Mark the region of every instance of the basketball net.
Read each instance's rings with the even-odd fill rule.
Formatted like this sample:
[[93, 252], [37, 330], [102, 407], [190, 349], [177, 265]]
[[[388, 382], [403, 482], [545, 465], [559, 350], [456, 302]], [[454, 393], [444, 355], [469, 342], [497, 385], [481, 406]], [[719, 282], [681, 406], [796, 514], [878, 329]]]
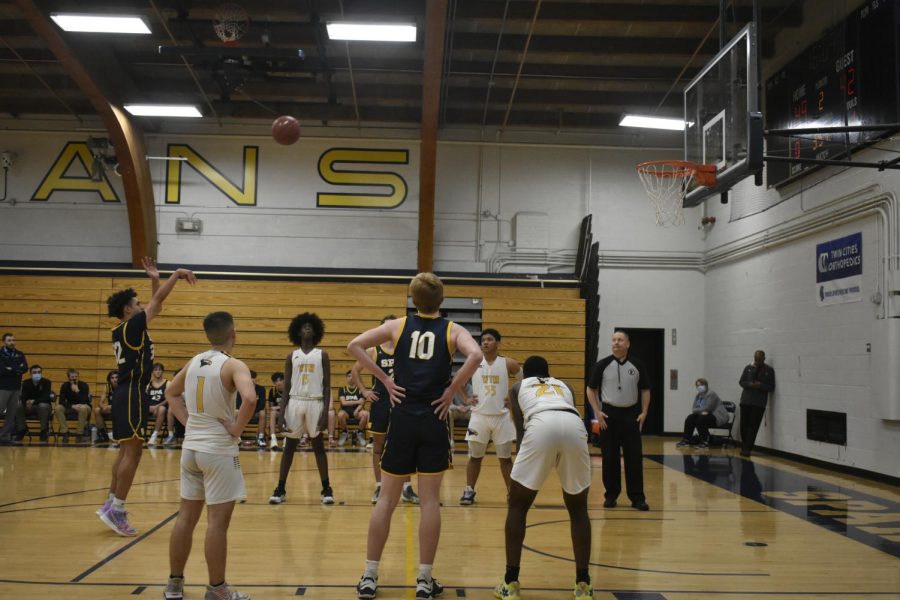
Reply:
[[637, 173], [654, 207], [656, 215], [656, 224], [660, 226], [680, 225], [684, 223], [683, 201], [685, 196], [695, 181], [700, 185], [710, 187], [716, 184], [716, 169], [714, 165], [706, 165], [674, 160], [644, 162], [637, 166]]
[[226, 47], [233, 47], [238, 45], [238, 40], [242, 38], [246, 32], [249, 24], [249, 16], [245, 9], [235, 4], [226, 4], [219, 7], [214, 14], [213, 25], [214, 30], [217, 36], [223, 43]]

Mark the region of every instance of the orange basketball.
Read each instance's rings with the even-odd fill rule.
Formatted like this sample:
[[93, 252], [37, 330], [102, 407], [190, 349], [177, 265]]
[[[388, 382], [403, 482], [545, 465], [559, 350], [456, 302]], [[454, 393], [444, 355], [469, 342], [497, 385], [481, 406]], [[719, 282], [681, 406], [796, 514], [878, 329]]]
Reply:
[[277, 143], [284, 145], [289, 145], [293, 144], [299, 139], [301, 132], [299, 121], [293, 117], [285, 115], [279, 117], [272, 122], [272, 136]]
[[593, 434], [599, 434], [600, 432], [600, 425], [599, 421], [595, 420], [594, 419], [591, 423], [591, 430]]

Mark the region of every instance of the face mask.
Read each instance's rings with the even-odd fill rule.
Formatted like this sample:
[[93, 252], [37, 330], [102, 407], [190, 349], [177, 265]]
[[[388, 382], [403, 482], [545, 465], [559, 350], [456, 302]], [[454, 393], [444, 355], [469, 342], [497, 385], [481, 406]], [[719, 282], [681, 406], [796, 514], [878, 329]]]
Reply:
[[33, 382], [37, 383], [38, 382], [42, 379], [42, 375], [40, 374], [32, 374], [31, 379], [32, 377]]
[[698, 393], [702, 394], [706, 392], [707, 390], [707, 386], [703, 385], [698, 385], [697, 388], [696, 387]]

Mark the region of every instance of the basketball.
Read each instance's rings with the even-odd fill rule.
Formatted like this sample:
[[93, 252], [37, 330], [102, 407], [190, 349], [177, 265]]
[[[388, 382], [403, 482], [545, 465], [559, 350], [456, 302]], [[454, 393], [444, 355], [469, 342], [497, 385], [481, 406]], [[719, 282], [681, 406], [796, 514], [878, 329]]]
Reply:
[[284, 145], [289, 145], [293, 144], [299, 139], [301, 132], [299, 121], [293, 117], [285, 115], [279, 117], [272, 122], [272, 136], [277, 143]]
[[600, 432], [600, 425], [599, 421], [595, 420], [591, 420], [591, 430], [593, 434], [599, 434]]

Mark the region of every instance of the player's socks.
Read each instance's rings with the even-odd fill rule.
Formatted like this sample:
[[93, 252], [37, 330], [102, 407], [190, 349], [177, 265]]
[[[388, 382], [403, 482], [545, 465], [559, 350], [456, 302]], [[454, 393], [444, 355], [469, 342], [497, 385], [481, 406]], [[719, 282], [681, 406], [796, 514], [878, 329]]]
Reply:
[[519, 577], [520, 567], [518, 566], [512, 567], [514, 566], [506, 565], [506, 573], [504, 579], [506, 583], [511, 583], [517, 581]]
[[112, 502], [112, 507], [116, 510], [120, 511], [124, 510], [125, 502], [125, 500], [122, 500], [114, 496], [113, 495]]
[[417, 579], [421, 579], [429, 582], [432, 578], [432, 574], [433, 564], [419, 564], [419, 570]]
[[374, 578], [378, 578], [378, 573], [379, 561], [366, 560], [366, 564], [364, 576]]

